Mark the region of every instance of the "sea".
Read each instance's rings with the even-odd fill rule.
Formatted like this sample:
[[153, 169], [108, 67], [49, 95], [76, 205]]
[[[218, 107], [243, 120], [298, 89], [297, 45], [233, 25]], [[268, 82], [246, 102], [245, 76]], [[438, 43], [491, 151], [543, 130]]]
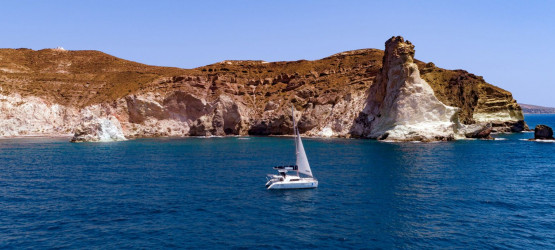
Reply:
[[[142, 249], [179, 248], [210, 249], [292, 249], [319, 248], [335, 249], [448, 248], [478, 248], [555, 249], [555, 143], [528, 141], [534, 133], [496, 134], [497, 140], [467, 140], [431, 143], [393, 143], [356, 139], [302, 138], [314, 175], [319, 181], [318, 189], [300, 190], [269, 190], [265, 189], [266, 175], [275, 173], [271, 166], [295, 163], [293, 137], [158, 138], [104, 143], [69, 143], [67, 138], [20, 138], [0, 140], [0, 249], [89, 248], [138, 248]], [[545, 124], [555, 128], [555, 115], [525, 115], [531, 129], [537, 124]]]

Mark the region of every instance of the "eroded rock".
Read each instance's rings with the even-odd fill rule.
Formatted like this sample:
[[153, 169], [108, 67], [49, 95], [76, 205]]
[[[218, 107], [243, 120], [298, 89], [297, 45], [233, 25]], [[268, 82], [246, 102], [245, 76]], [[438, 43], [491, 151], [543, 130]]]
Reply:
[[489, 135], [491, 134], [493, 129], [492, 128], [491, 124], [485, 124], [487, 125], [481, 124], [473, 124], [475, 125], [470, 125], [466, 126], [460, 130], [464, 133], [464, 134], [466, 138], [488, 139], [492, 139], [493, 138]]
[[550, 127], [546, 125], [537, 125], [534, 130], [534, 139], [539, 140], [553, 140], [555, 139], [553, 136], [553, 129]]
[[70, 142], [100, 142], [117, 141], [121, 141], [126, 140], [125, 136], [123, 135], [122, 128], [118, 120], [113, 116], [105, 118], [99, 118], [95, 117], [84, 120], [75, 130], [74, 135]]
[[436, 98], [432, 89], [421, 77], [417, 66], [414, 62], [414, 45], [400, 37], [393, 37], [386, 42], [386, 48], [383, 62], [383, 66], [374, 83], [370, 88], [366, 106], [357, 119], [351, 132], [354, 136], [361, 137], [402, 141], [411, 140], [425, 141], [444, 140], [450, 140], [456, 137], [459, 125], [457, 115], [457, 108], [445, 105]]

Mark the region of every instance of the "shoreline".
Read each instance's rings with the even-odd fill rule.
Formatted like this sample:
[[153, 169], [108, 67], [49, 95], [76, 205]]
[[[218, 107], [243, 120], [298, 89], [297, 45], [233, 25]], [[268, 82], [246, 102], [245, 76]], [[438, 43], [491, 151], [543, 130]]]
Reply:
[[[194, 138], [205, 139], [228, 138], [247, 138], [251, 137], [272, 138], [292, 138], [296, 136], [292, 135], [236, 135], [214, 136], [191, 136], [187, 135], [185, 136], [156, 136], [134, 137], [125, 138], [126, 140], [149, 139], [181, 139]], [[417, 142], [422, 143], [449, 142], [449, 140], [441, 141], [400, 141], [382, 140], [367, 138], [332, 136], [312, 136], [302, 135], [303, 138], [310, 139], [332, 139], [363, 140], [377, 141], [381, 142], [394, 143]], [[66, 139], [69, 143], [74, 136], [70, 134], [64, 134], [60, 135], [28, 135], [6, 136], [0, 136], [0, 140], [19, 139]], [[493, 135], [503, 135], [525, 133], [533, 133], [533, 130], [529, 131], [513, 132], [497, 132], [491, 134]], [[451, 141], [482, 140], [500, 140], [500, 138], [493, 137], [492, 139], [468, 138], [450, 140]], [[117, 141], [89, 141], [92, 142], [119, 142]]]
[[17, 139], [34, 138], [48, 138], [57, 139], [66, 138], [70, 139], [74, 136], [72, 135], [19, 135], [15, 136], [0, 136], [0, 140], [7, 139]]

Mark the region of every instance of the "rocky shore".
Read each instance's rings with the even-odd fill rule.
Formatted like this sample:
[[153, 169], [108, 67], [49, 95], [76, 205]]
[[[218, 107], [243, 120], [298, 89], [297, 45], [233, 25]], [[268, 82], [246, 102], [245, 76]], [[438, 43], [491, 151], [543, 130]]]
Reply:
[[38, 135], [51, 136], [74, 134], [72, 141], [96, 141], [121, 140], [140, 137], [179, 136], [271, 135], [292, 134], [290, 108], [293, 103], [301, 134], [310, 136], [357, 137], [400, 141], [413, 140], [429, 141], [458, 139], [467, 137], [486, 138], [492, 132], [517, 132], [527, 129], [520, 107], [508, 92], [485, 82], [482, 78], [461, 70], [447, 70], [414, 59], [414, 45], [400, 37], [393, 37], [387, 41], [385, 50], [367, 49], [344, 52], [314, 61], [275, 62], [251, 61], [226, 61], [190, 70], [150, 66], [124, 60], [97, 51], [75, 51], [12, 49], [0, 49], [0, 136]]

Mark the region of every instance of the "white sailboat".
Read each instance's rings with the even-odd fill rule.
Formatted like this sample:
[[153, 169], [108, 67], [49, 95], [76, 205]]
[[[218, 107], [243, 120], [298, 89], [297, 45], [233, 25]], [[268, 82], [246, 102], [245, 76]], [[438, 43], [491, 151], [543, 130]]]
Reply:
[[[292, 106], [293, 127], [295, 136], [296, 160], [296, 165], [274, 167], [279, 173], [279, 175], [268, 174], [269, 179], [265, 186], [269, 189], [295, 189], [314, 188], [318, 187], [318, 181], [313, 176], [298, 129], [295, 122], [295, 119]], [[296, 175], [288, 175], [288, 171], [296, 171]]]

